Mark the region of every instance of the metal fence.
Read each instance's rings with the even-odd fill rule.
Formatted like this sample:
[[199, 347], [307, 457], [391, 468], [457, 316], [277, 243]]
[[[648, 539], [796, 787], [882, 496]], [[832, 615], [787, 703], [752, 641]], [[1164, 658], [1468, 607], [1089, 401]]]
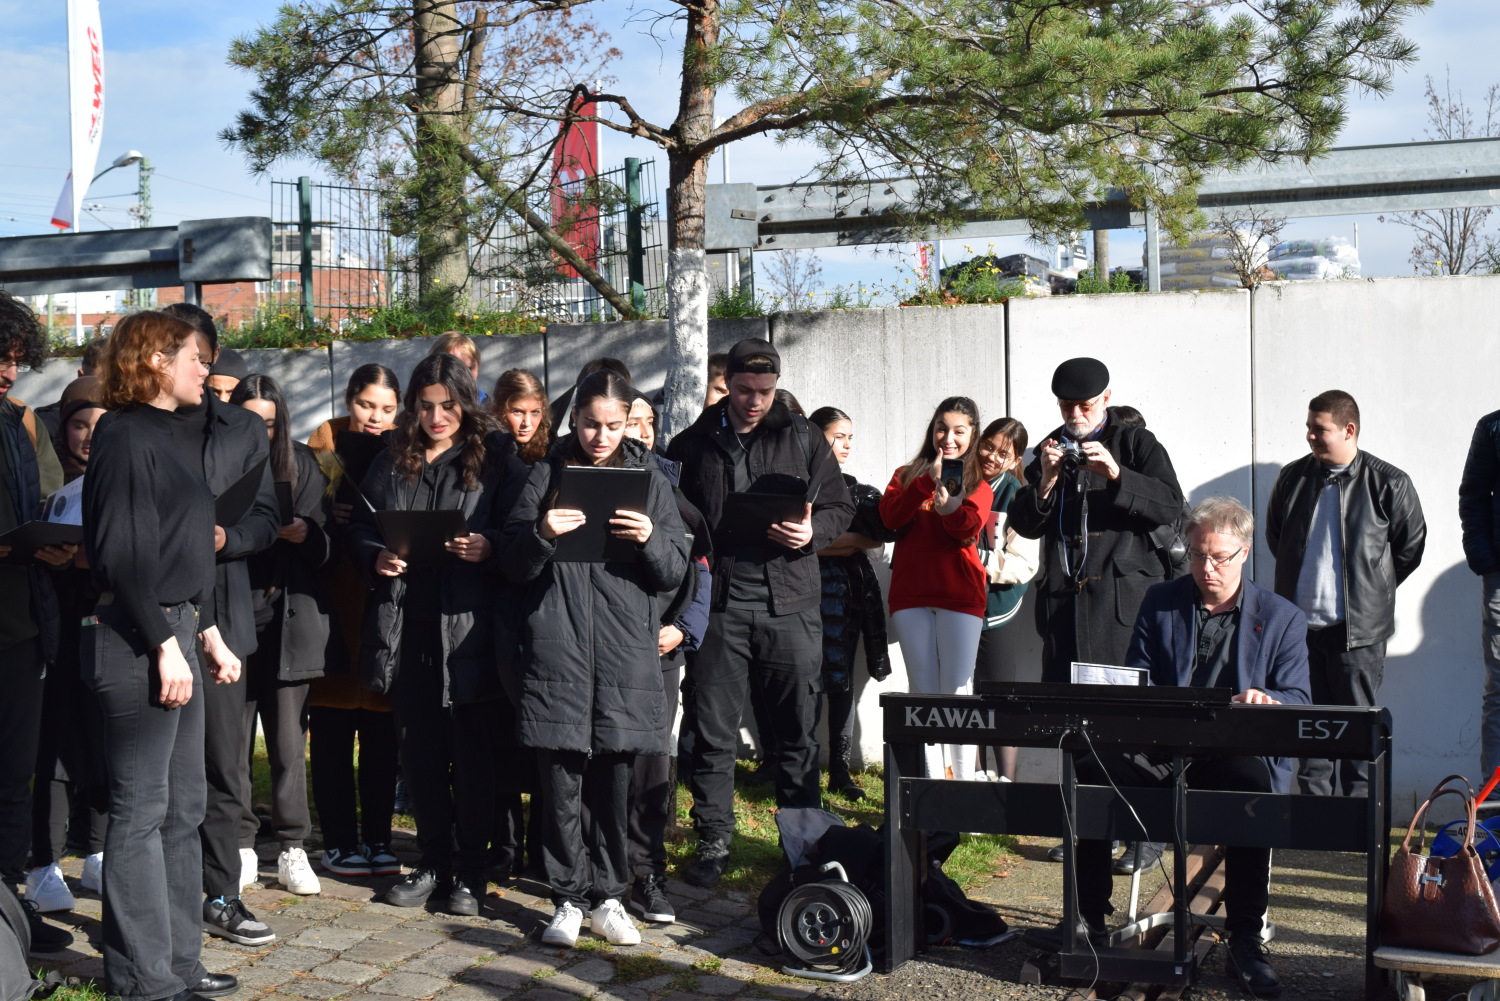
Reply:
[[[658, 311], [666, 284], [665, 228], [659, 210], [654, 162], [628, 158], [622, 167], [536, 193], [529, 206], [551, 224], [612, 287], [629, 296], [636, 310]], [[518, 218], [510, 214], [473, 247], [471, 261], [476, 277], [476, 296], [488, 307], [563, 320], [617, 319], [619, 315], [594, 288], [559, 260], [558, 256]]]
[[[335, 329], [416, 289], [412, 240], [390, 235], [389, 196], [379, 189], [316, 183], [305, 177], [294, 181], [272, 182], [273, 278], [257, 297], [263, 308], [311, 316]], [[665, 229], [659, 209], [654, 161], [627, 159], [622, 167], [586, 179], [541, 190], [530, 196], [530, 207], [553, 226], [614, 288], [628, 294], [636, 310], [660, 311], [665, 285]], [[513, 213], [507, 212], [485, 232], [475, 234], [470, 249], [473, 306], [557, 320], [615, 319], [620, 314]]]
[[272, 308], [297, 309], [336, 328], [373, 309], [387, 305], [409, 286], [405, 267], [406, 249], [389, 234], [389, 198], [381, 189], [314, 183], [307, 176], [294, 181], [272, 182], [272, 276], [262, 301]]

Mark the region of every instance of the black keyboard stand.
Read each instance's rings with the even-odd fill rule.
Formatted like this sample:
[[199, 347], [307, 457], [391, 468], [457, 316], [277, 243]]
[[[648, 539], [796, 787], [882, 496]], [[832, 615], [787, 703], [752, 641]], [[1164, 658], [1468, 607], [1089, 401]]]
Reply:
[[[1187, 845], [1226, 845], [1365, 853], [1367, 860], [1366, 996], [1374, 998], [1384, 989], [1382, 975], [1373, 964], [1389, 849], [1391, 720], [1387, 711], [1325, 707], [1237, 707], [1163, 703], [1156, 713], [1139, 703], [1125, 711], [1103, 698], [1075, 697], [1067, 702], [974, 696], [884, 695], [888, 918], [882, 972], [889, 973], [917, 954], [922, 926], [921, 881], [927, 865], [926, 831], [959, 831], [1107, 840], [1168, 842], [1174, 846], [1172, 915], [1149, 917], [1113, 933], [1107, 945], [1094, 949], [1078, 932], [1076, 859], [1070, 850], [1063, 855], [1063, 919], [1072, 939], [1058, 955], [1058, 972], [1064, 979], [1186, 986], [1196, 973], [1190, 934], [1175, 934], [1172, 952], [1120, 947], [1149, 928], [1169, 922], [1178, 929], [1217, 921], [1188, 913]], [[1266, 756], [1295, 756], [1296, 749], [1333, 751], [1322, 756], [1369, 760], [1371, 795], [1366, 799], [1188, 789], [1181, 778], [1190, 756], [1245, 754], [1243, 729], [1247, 718], [1264, 738]], [[928, 742], [1061, 748], [1061, 783], [963, 782], [922, 777], [922, 748]], [[1147, 832], [1111, 787], [1078, 784], [1071, 752], [1091, 748], [1102, 756], [1137, 749], [1172, 755], [1174, 781], [1166, 788], [1121, 788]], [[1316, 743], [1319, 721], [1329, 721], [1343, 741]], [[941, 724], [924, 715], [935, 708], [945, 714]]]

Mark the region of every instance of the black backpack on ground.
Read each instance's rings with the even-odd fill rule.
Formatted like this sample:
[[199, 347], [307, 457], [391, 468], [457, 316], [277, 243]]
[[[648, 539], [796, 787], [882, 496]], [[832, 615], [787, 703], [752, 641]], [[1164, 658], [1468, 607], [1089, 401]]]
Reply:
[[56, 972], [48, 974], [45, 980], [34, 978], [28, 960], [31, 944], [30, 925], [22, 903], [8, 885], [0, 884], [0, 1001], [28, 1001], [44, 987], [55, 987], [62, 981]]

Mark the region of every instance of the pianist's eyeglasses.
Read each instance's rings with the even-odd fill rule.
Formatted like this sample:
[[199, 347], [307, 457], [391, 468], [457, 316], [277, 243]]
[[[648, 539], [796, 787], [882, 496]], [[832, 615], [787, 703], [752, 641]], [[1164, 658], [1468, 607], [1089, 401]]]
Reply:
[[1190, 551], [1188, 555], [1190, 561], [1195, 564], [1209, 563], [1216, 567], [1225, 566], [1246, 550], [1244, 546], [1230, 553], [1222, 556], [1216, 556], [1206, 553], [1194, 551]]

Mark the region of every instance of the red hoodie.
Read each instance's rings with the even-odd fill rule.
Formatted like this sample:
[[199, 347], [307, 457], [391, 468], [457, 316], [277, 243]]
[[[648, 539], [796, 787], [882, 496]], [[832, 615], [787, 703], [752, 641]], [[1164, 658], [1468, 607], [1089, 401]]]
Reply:
[[989, 485], [982, 481], [951, 515], [936, 514], [932, 500], [936, 484], [929, 473], [915, 478], [907, 487], [901, 487], [903, 467], [897, 469], [880, 502], [880, 516], [888, 529], [907, 529], [895, 544], [889, 602], [892, 613], [908, 608], [931, 607], [984, 617], [987, 603], [987, 579], [975, 546], [994, 499]]

